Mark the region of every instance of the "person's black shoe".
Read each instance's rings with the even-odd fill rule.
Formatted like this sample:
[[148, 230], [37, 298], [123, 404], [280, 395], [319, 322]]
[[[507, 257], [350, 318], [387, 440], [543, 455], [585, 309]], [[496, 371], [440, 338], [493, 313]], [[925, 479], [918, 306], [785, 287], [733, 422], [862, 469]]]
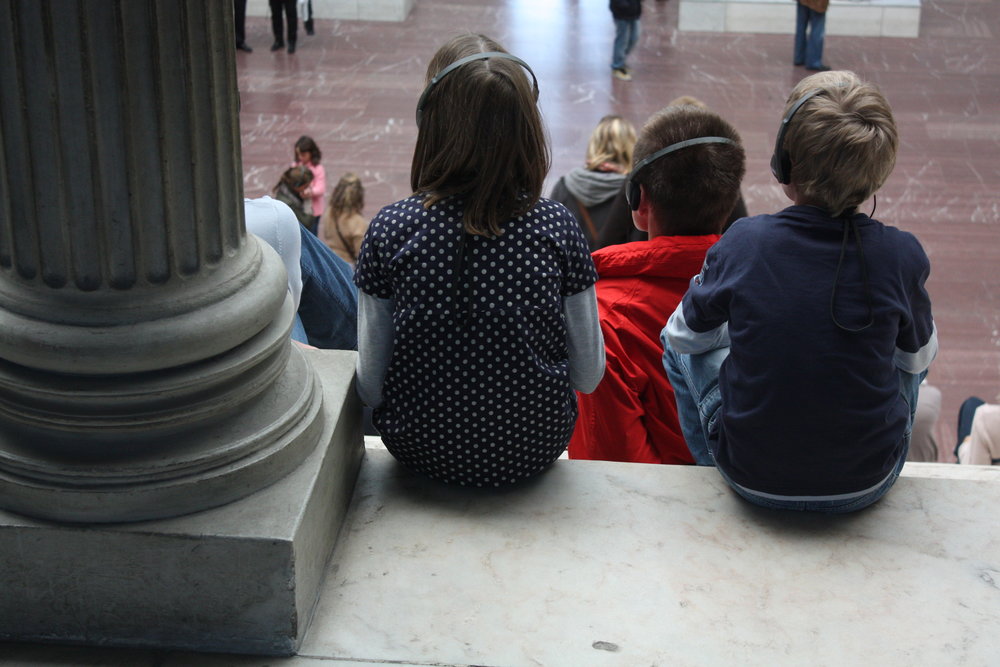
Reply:
[[290, 54], [294, 54], [296, 50], [296, 42], [292, 41], [291, 40], [288, 44], [287, 53]]
[[795, 66], [800, 67], [804, 65], [804, 62], [800, 61], [795, 61], [794, 63], [793, 61], [793, 66]]
[[810, 71], [821, 72], [830, 71], [832, 67], [825, 65], [821, 65], [814, 67], [806, 67], [806, 69]]
[[304, 25], [306, 32], [307, 36], [312, 36], [315, 34], [314, 29], [314, 24], [312, 19], [308, 20], [309, 21], [304, 21]]
[[270, 50], [273, 52], [278, 50], [284, 47], [285, 45], [283, 41], [275, 41], [272, 45]]
[[253, 49], [248, 45], [245, 43], [241, 43], [236, 45], [236, 49], [239, 50], [243, 51], [247, 53], [252, 53]]

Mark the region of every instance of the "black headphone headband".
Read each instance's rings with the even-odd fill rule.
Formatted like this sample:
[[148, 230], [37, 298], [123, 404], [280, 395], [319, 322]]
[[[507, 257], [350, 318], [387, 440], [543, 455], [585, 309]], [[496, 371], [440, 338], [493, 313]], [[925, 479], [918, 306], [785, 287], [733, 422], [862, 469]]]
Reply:
[[493, 58], [510, 60], [522, 66], [532, 77], [534, 94], [537, 100], [538, 94], [538, 84], [537, 79], [530, 67], [523, 60], [509, 53], [492, 51], [474, 54], [456, 60], [439, 71], [430, 81], [419, 98], [416, 110], [416, 121], [419, 126], [428, 95], [441, 79], [459, 67], [470, 62]]
[[723, 137], [711, 136], [693, 138], [672, 144], [651, 154], [643, 159], [633, 168], [626, 185], [626, 198], [631, 210], [638, 210], [640, 202], [641, 193], [639, 183], [634, 180], [637, 175], [650, 164], [666, 155], [681, 149], [695, 145], [715, 143], [722, 144], [736, 144], [733, 140]]
[[791, 168], [790, 156], [784, 148], [784, 138], [792, 119], [799, 109], [811, 98], [825, 91], [821, 89], [814, 89], [809, 91], [796, 101], [782, 120], [776, 139], [775, 146], [770, 165], [772, 173], [780, 184], [790, 184]]

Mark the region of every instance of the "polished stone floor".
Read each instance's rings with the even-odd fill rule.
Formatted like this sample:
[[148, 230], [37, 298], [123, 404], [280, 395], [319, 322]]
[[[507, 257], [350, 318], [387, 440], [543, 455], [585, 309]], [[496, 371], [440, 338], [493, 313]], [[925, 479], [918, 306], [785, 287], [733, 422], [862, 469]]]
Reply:
[[[442, 42], [459, 31], [491, 34], [532, 66], [540, 81], [540, 102], [552, 141], [553, 162], [549, 183], [582, 160], [589, 131], [602, 115], [619, 112], [637, 124], [678, 95], [695, 95], [726, 117], [740, 130], [749, 154], [744, 191], [751, 214], [775, 210], [787, 204], [767, 167], [784, 98], [806, 71], [791, 65], [791, 36], [679, 32], [676, 1], [646, 0], [640, 42], [631, 59], [636, 79], [627, 83], [612, 79], [608, 66], [613, 30], [604, 0], [419, 0], [406, 23], [318, 21], [316, 36], [300, 35], [298, 53], [272, 52], [269, 19], [247, 19], [248, 40], [255, 52], [238, 56], [246, 195], [267, 194], [291, 158], [293, 141], [303, 133], [314, 137], [323, 151], [329, 190], [344, 171], [358, 171], [367, 188], [366, 214], [373, 215], [381, 206], [409, 194], [409, 165], [416, 132], [413, 112], [428, 59]], [[919, 39], [827, 36], [825, 58], [832, 67], [852, 70], [879, 84], [893, 105], [902, 139], [897, 168], [878, 198], [877, 218], [917, 234], [933, 261], [929, 283], [942, 349], [929, 377], [944, 392], [941, 441], [950, 443], [958, 404], [971, 393], [991, 400], [1000, 390], [1000, 199], [1000, 34], [1000, 3], [989, 0], [924, 0]]]

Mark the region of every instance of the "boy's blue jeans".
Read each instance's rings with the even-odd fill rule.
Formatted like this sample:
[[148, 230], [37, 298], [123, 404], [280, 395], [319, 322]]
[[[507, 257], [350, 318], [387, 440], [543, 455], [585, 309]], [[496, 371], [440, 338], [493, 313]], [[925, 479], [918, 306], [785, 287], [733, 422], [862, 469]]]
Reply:
[[625, 61], [628, 54], [632, 51], [639, 37], [639, 20], [628, 20], [614, 19], [616, 33], [613, 48], [613, 56], [611, 65], [612, 69], [621, 69], [625, 67]]
[[[714, 465], [714, 460], [707, 441], [716, 437], [722, 401], [718, 381], [720, 368], [729, 353], [729, 348], [723, 348], [696, 355], [677, 353], [671, 349], [668, 341], [663, 337], [664, 352], [663, 363], [674, 391], [681, 428], [690, 451], [698, 465]], [[909, 422], [904, 435], [904, 447], [897, 466], [884, 480], [861, 495], [851, 494], [847, 498], [799, 499], [762, 494], [735, 483], [719, 468], [720, 474], [736, 493], [753, 504], [769, 508], [841, 513], [855, 511], [872, 504], [882, 497], [895, 482], [905, 462], [917, 401], [919, 385], [926, 373], [915, 374], [899, 371], [901, 395], [910, 408]]]

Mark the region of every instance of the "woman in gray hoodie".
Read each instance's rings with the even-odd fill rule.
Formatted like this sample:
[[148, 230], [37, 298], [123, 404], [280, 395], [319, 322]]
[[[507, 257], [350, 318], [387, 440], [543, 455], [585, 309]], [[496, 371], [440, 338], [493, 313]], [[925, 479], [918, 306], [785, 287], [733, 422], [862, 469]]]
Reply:
[[587, 150], [585, 166], [575, 168], [558, 180], [551, 193], [550, 198], [563, 204], [574, 214], [593, 251], [598, 248], [597, 240], [604, 225], [610, 214], [615, 197], [621, 189], [631, 167], [633, 149], [636, 139], [636, 132], [631, 123], [617, 115], [608, 115], [601, 119], [591, 136]]

